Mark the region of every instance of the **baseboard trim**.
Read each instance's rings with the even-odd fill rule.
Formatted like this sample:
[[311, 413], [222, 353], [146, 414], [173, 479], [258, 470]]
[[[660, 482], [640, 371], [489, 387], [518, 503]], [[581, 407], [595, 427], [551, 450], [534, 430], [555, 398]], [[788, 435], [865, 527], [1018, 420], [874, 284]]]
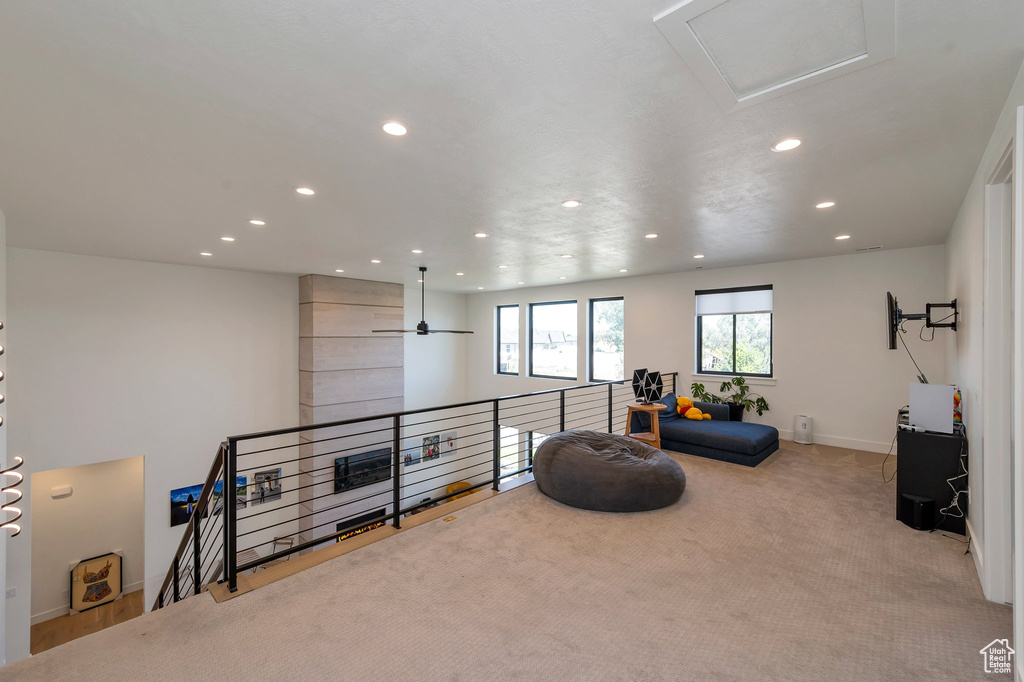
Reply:
[[[30, 625], [35, 625], [70, 613], [70, 607], [65, 605], [31, 616]], [[138, 582], [127, 585], [122, 588], [122, 595], [130, 593], [143, 588], [145, 581], [138, 581]]]
[[[880, 453], [884, 454], [890, 451], [891, 442], [880, 442], [817, 434], [813, 434], [813, 442], [816, 444]], [[779, 430], [781, 440], [794, 441], [794, 432], [791, 430]], [[897, 454], [897, 448], [893, 445], [892, 450], [893, 457]]]
[[973, 528], [969, 515], [966, 521], [966, 529], [970, 544], [971, 554], [983, 592], [986, 593], [984, 574], [984, 565], [983, 546], [980, 541]]

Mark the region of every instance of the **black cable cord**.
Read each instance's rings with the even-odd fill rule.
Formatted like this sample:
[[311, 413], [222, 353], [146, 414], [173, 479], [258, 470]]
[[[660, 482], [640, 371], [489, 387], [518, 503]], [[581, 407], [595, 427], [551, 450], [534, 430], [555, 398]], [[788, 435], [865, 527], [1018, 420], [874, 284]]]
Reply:
[[885, 476], [884, 470], [886, 462], [891, 455], [898, 436], [898, 429], [896, 434], [894, 436], [890, 448], [883, 461], [881, 467], [881, 472], [883, 483], [890, 483], [895, 478], [898, 468], [893, 470], [892, 476], [890, 476], [887, 480]]
[[903, 410], [908, 408], [910, 406], [904, 406], [898, 413], [896, 424], [896, 432], [894, 436], [888, 452], [883, 460], [881, 467], [881, 472], [883, 483], [890, 483], [895, 477], [898, 470], [898, 462], [897, 465], [897, 469], [893, 471], [892, 476], [886, 479], [884, 472], [884, 468], [887, 461], [891, 455], [897, 439], [899, 431], [899, 415]]
[[[931, 326], [931, 336], [927, 339], [923, 336], [925, 329], [929, 327], [927, 323], [924, 323], [921, 328], [919, 335], [920, 340], [927, 342], [933, 341], [935, 337], [935, 327]], [[938, 320], [931, 324], [940, 324], [951, 317], [953, 317], [958, 313], [954, 312]]]
[[913, 356], [908, 346], [902, 336], [907, 332], [901, 328], [899, 338], [901, 342], [912, 362], [917, 370], [920, 379], [925, 380], [921, 383], [927, 383], [925, 379], [924, 375]]

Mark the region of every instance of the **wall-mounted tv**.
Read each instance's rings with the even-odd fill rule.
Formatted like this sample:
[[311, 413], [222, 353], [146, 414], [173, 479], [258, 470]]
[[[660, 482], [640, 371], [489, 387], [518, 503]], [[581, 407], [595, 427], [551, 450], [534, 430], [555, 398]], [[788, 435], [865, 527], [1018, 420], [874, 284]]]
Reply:
[[334, 492], [339, 493], [390, 479], [392, 464], [392, 452], [390, 448], [386, 448], [352, 455], [347, 457], [335, 459]]
[[887, 341], [889, 350], [896, 350], [897, 346], [897, 338], [899, 323], [899, 317], [900, 313], [896, 299], [891, 292], [887, 292]]

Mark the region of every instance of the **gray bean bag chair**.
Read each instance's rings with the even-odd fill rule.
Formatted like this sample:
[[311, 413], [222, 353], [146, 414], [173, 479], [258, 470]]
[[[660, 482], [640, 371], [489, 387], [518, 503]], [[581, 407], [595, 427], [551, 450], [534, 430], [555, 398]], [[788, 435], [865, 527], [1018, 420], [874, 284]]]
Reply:
[[665, 453], [647, 444], [624, 436], [572, 429], [547, 438], [535, 453], [533, 466], [535, 480], [539, 489], [549, 497], [574, 507], [607, 512], [631, 512], [658, 509], [672, 504], [679, 500], [685, 488], [686, 477], [679, 464]]

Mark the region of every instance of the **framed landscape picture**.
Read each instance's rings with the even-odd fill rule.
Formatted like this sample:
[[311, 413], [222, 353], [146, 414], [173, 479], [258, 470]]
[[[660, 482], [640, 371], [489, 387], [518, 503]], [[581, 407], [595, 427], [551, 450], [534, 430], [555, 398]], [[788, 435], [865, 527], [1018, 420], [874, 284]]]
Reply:
[[121, 596], [122, 586], [122, 556], [116, 553], [110, 553], [81, 561], [72, 566], [70, 573], [70, 608], [73, 613], [84, 611], [115, 600]]

